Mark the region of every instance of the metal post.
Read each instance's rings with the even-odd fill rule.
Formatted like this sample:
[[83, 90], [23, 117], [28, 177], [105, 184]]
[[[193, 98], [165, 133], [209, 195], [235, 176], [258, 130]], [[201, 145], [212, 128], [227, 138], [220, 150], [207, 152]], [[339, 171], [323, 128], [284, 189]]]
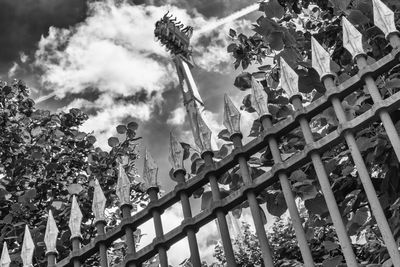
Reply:
[[[273, 262], [272, 253], [270, 249], [269, 244], [260, 212], [260, 208], [257, 200], [256, 195], [253, 191], [248, 191], [246, 195], [252, 215], [256, 231], [257, 236], [259, 241], [263, 259], [265, 266], [269, 266], [273, 267]], [[248, 185], [252, 183], [252, 181], [247, 164], [246, 158], [242, 154], [238, 158], [240, 169], [245, 185]], [[242, 134], [232, 134], [231, 139], [236, 149], [242, 147]]]
[[[187, 229], [186, 233], [187, 235], [190, 250], [191, 256], [191, 262], [194, 267], [201, 267], [201, 263], [197, 241], [195, 231], [192, 229]], [[179, 194], [181, 201], [184, 218], [184, 219], [188, 219], [192, 218], [192, 214], [190, 205], [189, 198], [186, 192], [182, 191], [181, 190]], [[180, 169], [174, 172], [174, 175], [179, 184], [183, 184], [185, 181], [185, 170]]]
[[[357, 267], [358, 265], [355, 255], [353, 251], [351, 242], [347, 234], [346, 228], [341, 218], [342, 218], [333, 193], [331, 187], [328, 176], [324, 168], [324, 165], [320, 156], [317, 152], [311, 153], [311, 158], [326, 202], [330, 215], [338, 236], [340, 244], [348, 266], [353, 267]], [[299, 117], [299, 121], [305, 140], [307, 144], [315, 142], [314, 140], [311, 129], [308, 122], [306, 118], [302, 117]], [[301, 97], [298, 95], [292, 97], [291, 101], [296, 110], [301, 110], [303, 107]]]
[[[299, 214], [295, 200], [288, 177], [285, 173], [280, 173], [279, 178], [283, 193], [289, 212], [296, 235], [298, 243], [302, 256], [304, 263], [306, 267], [314, 267], [314, 262], [312, 256], [311, 251], [308, 245], [306, 235], [302, 226], [301, 218]], [[283, 162], [282, 160], [277, 141], [275, 137], [271, 136], [268, 139], [269, 146], [275, 164]], [[272, 121], [270, 116], [264, 116], [260, 118], [260, 119], [264, 129], [266, 131], [273, 126]]]
[[[154, 225], [155, 229], [155, 233], [157, 238], [160, 238], [164, 236], [160, 212], [156, 209], [153, 209], [152, 212]], [[161, 267], [168, 267], [167, 251], [166, 251], [165, 247], [159, 246], [161, 247], [158, 247], [159, 258]], [[156, 187], [151, 187], [146, 191], [149, 195], [151, 203], [158, 200], [158, 193], [159, 189]]]
[[[127, 246], [127, 254], [135, 254], [136, 252], [136, 247], [134, 239], [134, 229], [133, 229], [130, 227], [126, 227], [125, 230], [125, 239]], [[125, 218], [129, 218], [131, 215], [132, 204], [125, 204], [120, 207], [122, 214], [122, 216], [125, 220]], [[133, 263], [131, 263], [130, 262], [129, 267], [136, 267], [137, 265]]]
[[[106, 244], [102, 243], [100, 244], [99, 245], [100, 263], [101, 267], [108, 267], [107, 249]], [[96, 222], [97, 235], [103, 235], [105, 234], [105, 230], [106, 222], [101, 220], [100, 220]]]
[[[376, 220], [384, 241], [386, 245], [394, 266], [400, 266], [400, 254], [398, 250], [398, 247], [386, 218], [383, 210], [381, 206], [366, 166], [359, 149], [357, 146], [354, 134], [346, 130], [344, 137], [348, 146], [355, 164], [371, 207], [371, 211]], [[336, 114], [340, 124], [347, 121], [345, 113], [341, 103], [337, 97], [333, 97], [331, 100]], [[328, 77], [323, 80], [325, 86], [328, 90], [335, 87], [332, 77]]]
[[[229, 230], [226, 219], [225, 214], [222, 210], [217, 210], [216, 215], [218, 223], [220, 230], [222, 243], [224, 250], [225, 255], [227, 262], [227, 266], [232, 267], [236, 267], [237, 265], [236, 263], [230, 237]], [[221, 195], [219, 189], [218, 183], [215, 175], [209, 175], [208, 178], [210, 182], [210, 186], [211, 188], [213, 201], [217, 201], [221, 200]], [[213, 161], [213, 154], [209, 151], [205, 151], [202, 155], [206, 165], [209, 166], [213, 166], [214, 162]]]
[[56, 259], [57, 253], [55, 252], [48, 252], [50, 253], [46, 253], [47, 259], [47, 266], [50, 267], [55, 267], [56, 265]]
[[[71, 239], [72, 247], [72, 251], [79, 251], [81, 243], [80, 244], [81, 238], [79, 237], [74, 237], [72, 238]], [[81, 265], [80, 261], [77, 259], [76, 259], [73, 261], [74, 267], [80, 267]]]
[[[400, 161], [400, 139], [392, 120], [389, 114], [386, 110], [380, 110], [379, 113], [380, 118], [388, 136], [397, 157], [398, 161]], [[366, 75], [364, 78], [365, 83], [374, 103], [378, 102], [382, 100], [382, 98], [373, 78], [369, 75]], [[360, 70], [368, 65], [365, 57], [361, 55], [357, 57], [357, 65]]]

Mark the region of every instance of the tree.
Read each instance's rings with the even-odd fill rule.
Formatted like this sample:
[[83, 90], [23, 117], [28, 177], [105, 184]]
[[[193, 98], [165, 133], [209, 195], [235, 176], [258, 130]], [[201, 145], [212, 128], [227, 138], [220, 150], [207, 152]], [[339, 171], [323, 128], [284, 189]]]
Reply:
[[[331, 69], [338, 74], [338, 82], [342, 82], [355, 75], [358, 70], [353, 64], [351, 55], [343, 48], [341, 18], [344, 16], [362, 32], [364, 37], [363, 45], [368, 57], [368, 62], [372, 63], [388, 54], [392, 49], [382, 32], [373, 24], [372, 9], [372, 2], [368, 0], [329, 0], [303, 1], [293, 0], [288, 1], [272, 0], [260, 3], [260, 10], [264, 14], [253, 24], [254, 35], [248, 36], [231, 29], [229, 35], [232, 41], [227, 50], [235, 60], [234, 67], [244, 69], [235, 79], [234, 86], [243, 91], [250, 90], [252, 76], [260, 81], [268, 95], [269, 109], [276, 123], [294, 113], [285, 92], [279, 85], [280, 69], [279, 61], [281, 57], [299, 74], [299, 89], [306, 104], [314, 101], [323, 95], [325, 91], [318, 74], [311, 66], [311, 35], [331, 54]], [[359, 262], [384, 263], [389, 257], [376, 224], [348, 148], [346, 144], [340, 144], [323, 154], [322, 157], [340, 210], [349, 235], [356, 238], [365, 238], [368, 242], [363, 245], [353, 243]], [[398, 243], [400, 236], [400, 205], [399, 162], [395, 155], [381, 122], [376, 122], [355, 134], [356, 141], [372, 177], [372, 181], [395, 237]], [[312, 249], [322, 255], [314, 255], [315, 262], [344, 262], [339, 249], [339, 245], [313, 166], [309, 163], [291, 174], [290, 179], [293, 191], [304, 203], [307, 213], [303, 224]], [[346, 97], [342, 103], [348, 119], [352, 119], [370, 109], [373, 103], [370, 95], [364, 90], [359, 90]], [[262, 192], [258, 198], [261, 204], [265, 203], [270, 214], [280, 217], [287, 209], [279, 184], [275, 184]], [[338, 122], [331, 107], [310, 121], [315, 139], [320, 139], [336, 129]], [[399, 64], [377, 78], [377, 85], [383, 98], [389, 97], [400, 90]], [[287, 158], [305, 147], [301, 131], [297, 128], [279, 140], [280, 153]], [[294, 235], [288, 236], [287, 225], [279, 225], [279, 231], [273, 233], [271, 243], [277, 255], [275, 260], [290, 260], [295, 253], [280, 253], [274, 244], [278, 241], [280, 247], [282, 243], [294, 239]], [[268, 147], [260, 157], [251, 159], [253, 177], [258, 176], [262, 170], [253, 166], [268, 167], [274, 165], [271, 153]], [[235, 190], [242, 180], [237, 168], [224, 175], [220, 182], [229, 184], [231, 189]], [[391, 0], [382, 1], [395, 12], [395, 22], [398, 29], [400, 25], [400, 2]], [[243, 100], [242, 109], [248, 112], [254, 112], [250, 92]], [[260, 122], [255, 120], [249, 136], [258, 136], [263, 129]], [[396, 110], [390, 115], [400, 133], [400, 111]], [[219, 135], [220, 139], [230, 142], [227, 130], [223, 130]], [[288, 251], [294, 251], [294, 244], [282, 245]], [[250, 66], [254, 67], [258, 65], [258, 70], [251, 73], [246, 71]], [[311, 237], [316, 235], [321, 239], [316, 244]], [[239, 258], [249, 257], [253, 252]], [[252, 241], [252, 235], [246, 235]], [[240, 208], [247, 206], [245, 202]]]
[[[61, 258], [68, 256], [70, 244], [70, 232], [68, 226], [72, 195], [76, 195], [83, 215], [82, 234], [82, 243], [87, 244], [96, 232], [93, 223], [94, 217], [92, 211], [93, 186], [96, 178], [99, 182], [107, 199], [106, 208], [117, 207], [118, 201], [115, 192], [117, 177], [117, 158], [122, 157], [127, 159], [124, 169], [132, 183], [132, 202], [137, 203], [147, 202], [146, 196], [140, 189], [140, 184], [134, 181], [137, 175], [135, 165], [135, 160], [137, 156], [135, 149], [137, 142], [136, 131], [138, 126], [136, 122], [131, 122], [126, 125], [117, 125], [117, 131], [121, 140], [115, 136], [107, 139], [111, 150], [107, 152], [95, 147], [96, 139], [92, 133], [81, 132], [79, 128], [88, 116], [79, 109], [71, 109], [67, 112], [54, 113], [36, 108], [33, 100], [29, 98], [29, 89], [22, 81], [14, 81], [11, 85], [1, 81], [0, 90], [0, 141], [1, 145], [0, 158], [0, 244], [7, 243], [12, 259], [12, 266], [19, 266], [21, 261], [19, 254], [21, 247], [25, 225], [29, 226], [36, 247], [34, 257], [34, 266], [44, 266], [45, 247], [43, 243], [48, 211], [52, 211], [60, 232], [57, 241], [57, 249]], [[120, 214], [113, 212], [110, 217], [108, 223], [110, 227], [116, 224], [120, 219]], [[118, 250], [124, 250], [123, 245]]]

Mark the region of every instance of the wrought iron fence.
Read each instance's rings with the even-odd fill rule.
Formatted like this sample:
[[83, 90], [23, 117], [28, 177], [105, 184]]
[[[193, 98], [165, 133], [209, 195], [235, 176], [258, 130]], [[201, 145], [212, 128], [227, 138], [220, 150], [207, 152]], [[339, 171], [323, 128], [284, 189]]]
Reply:
[[[265, 266], [273, 266], [273, 257], [269, 244], [257, 201], [257, 194], [272, 184], [280, 183], [294, 228], [305, 266], [315, 266], [287, 175], [309, 162], [313, 164], [324, 197], [338, 237], [347, 266], [359, 266], [352, 248], [351, 242], [335, 199], [321, 155], [334, 146], [344, 141], [350, 149], [351, 155], [383, 239], [394, 266], [400, 266], [400, 252], [376, 193], [365, 163], [355, 140], [354, 133], [372, 122], [381, 120], [396, 155], [400, 160], [400, 139], [389, 113], [400, 108], [400, 91], [386, 99], [382, 99], [374, 79], [400, 63], [400, 36], [394, 25], [393, 12], [378, 0], [374, 0], [374, 22], [384, 33], [393, 48], [392, 52], [373, 64], [367, 64], [361, 40], [362, 35], [343, 17], [343, 36], [344, 46], [352, 55], [359, 70], [358, 74], [338, 85], [335, 80], [335, 74], [330, 71], [330, 56], [315, 39], [312, 39], [312, 67], [317, 70], [326, 89], [325, 95], [304, 107], [297, 85], [298, 76], [283, 59], [281, 63], [281, 84], [286, 91], [295, 110], [294, 115], [274, 124], [268, 109], [266, 93], [256, 79], [252, 81], [254, 99], [259, 118], [265, 130], [258, 137], [246, 144], [242, 145], [242, 136], [239, 126], [240, 114], [229, 98], [225, 96], [224, 124], [230, 133], [234, 148], [233, 152], [218, 162], [214, 161], [210, 143], [210, 131], [200, 115], [196, 119], [198, 130], [195, 134], [196, 143], [200, 146], [205, 164], [204, 170], [195, 177], [186, 182], [182, 148], [175, 137], [171, 134], [171, 161], [174, 168], [174, 176], [177, 183], [176, 188], [158, 200], [157, 168], [150, 156], [146, 152], [144, 178], [147, 184], [150, 203], [146, 208], [132, 215], [129, 197], [129, 180], [123, 174], [119, 177], [117, 194], [121, 202], [122, 220], [118, 226], [105, 232], [106, 221], [104, 216], [105, 198], [98, 183], [95, 186], [93, 209], [96, 219], [97, 236], [86, 246], [81, 247], [80, 241], [81, 213], [75, 196], [72, 200], [72, 208], [69, 225], [71, 230], [72, 249], [70, 255], [56, 263], [56, 243], [58, 230], [50, 211], [45, 238], [48, 266], [83, 266], [87, 258], [99, 254], [101, 267], [108, 266], [107, 249], [114, 241], [124, 236], [127, 244], [127, 253], [120, 266], [140, 266], [152, 257], [158, 255], [161, 267], [168, 267], [167, 249], [183, 238], [187, 237], [193, 266], [197, 267], [201, 266], [198, 244], [196, 238], [196, 232], [210, 221], [217, 219], [221, 235], [222, 243], [228, 266], [236, 266], [233, 249], [225, 214], [247, 200], [251, 211]], [[370, 110], [351, 120], [347, 120], [341, 100], [362, 86], [366, 87], [374, 102]], [[328, 107], [333, 107], [339, 123], [338, 128], [318, 141], [314, 140], [309, 121]], [[286, 160], [282, 159], [278, 146], [279, 137], [300, 126], [306, 145], [302, 151], [298, 152]], [[267, 146], [270, 148], [274, 162], [273, 166], [269, 171], [254, 179], [250, 177], [247, 159]], [[239, 165], [244, 182], [244, 186], [228, 196], [222, 199], [217, 179], [230, 169]], [[192, 216], [189, 198], [195, 191], [208, 183], [211, 187], [213, 202], [211, 208], [204, 210], [196, 216]], [[181, 203], [184, 217], [180, 225], [165, 234], [160, 216], [163, 212], [177, 202]], [[151, 244], [137, 251], [135, 247], [134, 231], [147, 220], [153, 220], [155, 229], [156, 237]], [[31, 266], [34, 246], [28, 227], [26, 227], [21, 255], [24, 266]], [[1, 265], [8, 266], [11, 262], [5, 245], [2, 252]]]

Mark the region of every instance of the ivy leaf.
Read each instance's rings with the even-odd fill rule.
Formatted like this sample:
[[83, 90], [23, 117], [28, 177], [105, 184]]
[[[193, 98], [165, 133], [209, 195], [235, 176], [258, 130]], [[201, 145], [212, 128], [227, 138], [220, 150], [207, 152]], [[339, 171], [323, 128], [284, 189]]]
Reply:
[[293, 174], [291, 174], [289, 179], [293, 181], [301, 182], [307, 179], [308, 176], [301, 170], [296, 170], [291, 173]]
[[211, 191], [207, 191], [202, 194], [201, 206], [201, 210], [204, 210], [210, 208], [212, 203], [212, 193]]
[[238, 47], [237, 44], [233, 43], [232, 43], [228, 45], [227, 50], [228, 53], [231, 53], [236, 51]]
[[234, 86], [238, 88], [243, 91], [247, 90], [247, 89], [251, 88], [251, 74], [247, 72], [244, 72], [237, 76], [234, 82]]
[[339, 248], [339, 244], [335, 243], [331, 241], [325, 240], [327, 241], [323, 241], [323, 243], [322, 243], [325, 249], [329, 252], [331, 251]]
[[108, 140], [108, 145], [113, 148], [114, 147], [116, 147], [119, 143], [119, 139], [116, 137], [110, 137]]
[[270, 0], [267, 2], [261, 2], [260, 4], [259, 11], [263, 11], [269, 19], [270, 18], [278, 18], [278, 19], [282, 18], [285, 13], [283, 6], [281, 6], [277, 0]]
[[354, 9], [353, 10], [352, 9], [347, 17], [347, 18], [352, 24], [357, 25], [364, 25], [370, 22], [369, 18], [363, 14], [360, 10]]
[[268, 39], [269, 44], [271, 48], [271, 49], [276, 50], [282, 50], [283, 48], [284, 43], [283, 42], [283, 33], [281, 32], [274, 32], [270, 34], [267, 39]]
[[138, 124], [136, 122], [132, 121], [133, 122], [129, 122], [127, 125], [127, 128], [133, 131], [136, 131], [138, 127]]
[[255, 137], [259, 136], [260, 133], [262, 133], [263, 129], [261, 122], [257, 119], [253, 121], [253, 123], [252, 127], [250, 131], [249, 137]]
[[305, 206], [310, 213], [312, 214], [316, 214], [321, 215], [327, 212], [328, 212], [328, 210], [324, 197], [320, 194], [318, 194], [315, 198], [306, 200], [305, 202]]
[[341, 262], [342, 264], [343, 258], [343, 256], [339, 255], [331, 258], [326, 259], [322, 262], [322, 266], [325, 267], [337, 267]]
[[116, 129], [119, 135], [120, 134], [125, 134], [127, 131], [127, 127], [124, 125], [118, 125], [116, 128]]
[[351, 1], [352, 0], [329, 0], [333, 5], [333, 6], [342, 11], [348, 10], [347, 9], [347, 8], [349, 5]]
[[226, 129], [224, 129], [218, 133], [218, 138], [221, 139], [225, 141], [231, 142], [230, 138], [230, 134], [228, 130]]
[[74, 195], [78, 195], [83, 189], [82, 185], [75, 183], [74, 184], [70, 184], [68, 187], [68, 190], [69, 194]]
[[190, 148], [192, 147], [188, 144], [183, 142], [180, 142], [181, 145], [184, 151], [183, 158], [183, 160], [185, 160], [189, 157], [190, 153]]
[[27, 191], [26, 191], [24, 195], [24, 198], [29, 199], [33, 199], [35, 198], [37, 194], [37, 190], [35, 189], [31, 189]]
[[229, 36], [233, 38], [237, 35], [236, 31], [232, 29], [230, 29], [229, 32]]
[[284, 196], [282, 192], [274, 192], [276, 193], [268, 194], [267, 195], [267, 201], [266, 206], [269, 213], [274, 216], [280, 217], [287, 209], [286, 200], [285, 202]]

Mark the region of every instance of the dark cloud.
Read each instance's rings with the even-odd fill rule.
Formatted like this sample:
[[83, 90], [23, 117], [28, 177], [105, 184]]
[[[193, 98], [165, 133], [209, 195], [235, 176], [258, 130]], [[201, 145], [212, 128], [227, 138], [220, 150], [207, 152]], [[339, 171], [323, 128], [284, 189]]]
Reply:
[[3, 73], [9, 69], [12, 62], [18, 58], [18, 54], [22, 52], [29, 54], [34, 51], [41, 36], [47, 34], [49, 26], [52, 26], [64, 28], [82, 21], [85, 19], [87, 8], [86, 1], [82, 0], [0, 0], [0, 33], [0, 72]]

